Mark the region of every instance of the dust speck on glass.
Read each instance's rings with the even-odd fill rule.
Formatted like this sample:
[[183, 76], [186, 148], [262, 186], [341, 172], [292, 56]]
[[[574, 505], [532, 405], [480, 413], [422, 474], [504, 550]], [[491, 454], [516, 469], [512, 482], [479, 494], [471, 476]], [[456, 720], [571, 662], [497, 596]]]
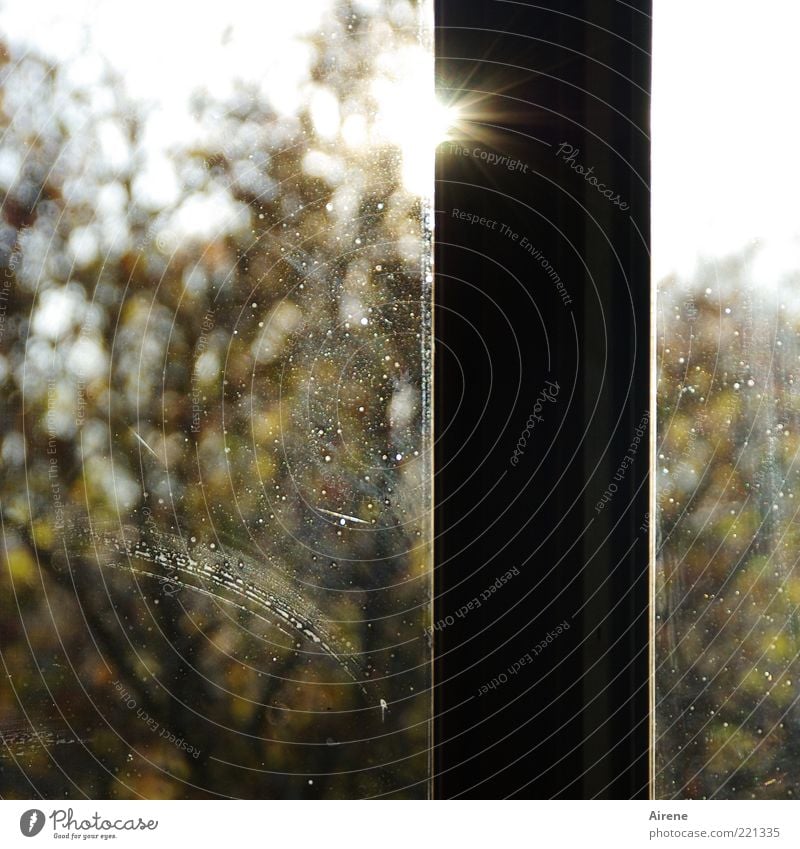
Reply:
[[[656, 502], [654, 791], [656, 798], [789, 799], [800, 796], [800, 494], [800, 298], [800, 231], [796, 211], [800, 179], [781, 157], [770, 156], [768, 137], [783, 150], [797, 150], [800, 134], [796, 111], [787, 109], [788, 88], [800, 71], [784, 4], [768, 3], [756, 13], [715, 0], [701, 4], [673, 0], [656, 3], [654, 23], [653, 162], [653, 258], [657, 288], [657, 428], [652, 467]], [[743, 63], [740, 46], [745, 42], [753, 48]]]
[[301, 4], [203, 3], [188, 8], [146, 0], [127, 16], [113, 3], [8, 2], [0, 10], [0, 263], [0, 327], [2, 568], [0, 572], [3, 684], [0, 688], [0, 795], [4, 798], [425, 797], [429, 791], [431, 512], [430, 441], [430, 205], [435, 140], [425, 119], [434, 115], [431, 7], [407, 0], [305, 0]]

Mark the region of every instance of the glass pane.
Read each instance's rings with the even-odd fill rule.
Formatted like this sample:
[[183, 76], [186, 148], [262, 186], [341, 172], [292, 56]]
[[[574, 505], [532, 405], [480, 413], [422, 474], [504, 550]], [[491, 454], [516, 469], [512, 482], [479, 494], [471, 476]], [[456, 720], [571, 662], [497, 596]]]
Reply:
[[186, 7], [147, 0], [128, 15], [112, 0], [68, 4], [6, 0], [0, 9], [2, 322], [0, 348], [3, 557], [0, 589], [3, 679], [0, 689], [0, 794], [3, 798], [424, 797], [428, 794], [430, 695], [430, 205], [435, 141], [430, 7], [407, 0], [306, 0], [298, 4], [229, 3]]
[[788, 3], [767, 2], [750, 8], [717, 0], [700, 4], [663, 0], [655, 8], [653, 140], [653, 256], [657, 294], [658, 378], [656, 458], [657, 538], [655, 633], [655, 795], [660, 798], [795, 798], [800, 792], [797, 764], [800, 753], [800, 571], [796, 562], [800, 545], [800, 453], [800, 303], [797, 286], [800, 267], [800, 231], [795, 210], [800, 178], [781, 153], [798, 148], [800, 120], [791, 103], [800, 65]]

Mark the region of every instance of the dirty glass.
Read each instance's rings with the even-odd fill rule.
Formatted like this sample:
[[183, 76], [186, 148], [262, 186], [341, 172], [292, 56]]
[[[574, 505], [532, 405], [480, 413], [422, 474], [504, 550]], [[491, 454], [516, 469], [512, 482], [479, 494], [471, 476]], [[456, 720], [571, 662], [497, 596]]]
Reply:
[[797, 764], [800, 757], [800, 423], [800, 230], [796, 210], [800, 179], [784, 155], [800, 143], [800, 118], [791, 105], [800, 70], [789, 4], [769, 2], [750, 8], [717, 1], [699, 4], [663, 0], [654, 5], [653, 170], [653, 262], [656, 287], [657, 369], [657, 429], [652, 469], [656, 500], [654, 793], [657, 798], [796, 798], [800, 792]]
[[0, 573], [0, 796], [7, 798], [422, 797], [428, 796], [430, 695], [430, 215], [436, 123], [430, 7], [406, 0], [305, 0], [301, 3], [140, 3], [129, 9], [114, 3], [5, 0], [0, 7], [0, 423], [2, 554]]

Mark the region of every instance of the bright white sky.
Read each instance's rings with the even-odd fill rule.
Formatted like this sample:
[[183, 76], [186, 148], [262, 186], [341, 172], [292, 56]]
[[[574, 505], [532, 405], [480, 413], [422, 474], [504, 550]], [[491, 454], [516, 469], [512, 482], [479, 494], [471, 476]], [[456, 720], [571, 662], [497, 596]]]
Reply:
[[690, 274], [699, 255], [717, 257], [741, 250], [756, 239], [763, 247], [754, 269], [757, 285], [773, 287], [786, 272], [800, 270], [800, 170], [794, 162], [800, 147], [800, 46], [800, 1], [786, 0], [655, 0], [654, 23], [652, 143], [653, 147], [653, 260], [656, 281], [672, 271]]
[[[135, 189], [139, 201], [158, 209], [176, 202], [181, 194], [168, 152], [200, 141], [216, 128], [201, 125], [191, 113], [190, 94], [205, 90], [215, 102], [223, 102], [241, 80], [259, 86], [279, 114], [294, 115], [306, 96], [313, 49], [303, 37], [322, 28], [324, 15], [333, 0], [302, 0], [302, 15], [295, 4], [244, 0], [199, 0], [190, 4], [171, 0], [139, 0], [133, 7], [114, 0], [0, 0], [0, 32], [19, 50], [29, 48], [59, 63], [63, 82], [80, 90], [90, 89], [110, 66], [124, 78], [127, 93], [135, 100], [149, 105], [142, 148], [147, 157], [136, 176]], [[190, 197], [173, 220], [167, 243], [179, 233], [206, 236], [236, 225], [237, 208], [220, 192]], [[106, 134], [103, 152], [110, 162], [124, 155], [124, 148], [115, 151], [115, 136]]]
[[[800, 270], [800, 173], [793, 160], [800, 147], [800, 113], [797, 90], [800, 85], [800, 1], [786, 0], [654, 0], [653, 150], [653, 261], [656, 280], [673, 271], [689, 276], [699, 256], [717, 257], [741, 250], [756, 239], [763, 247], [755, 268], [761, 286], [774, 286], [787, 271]], [[188, 112], [187, 93], [201, 86], [218, 99], [228, 93], [234, 79], [259, 80], [276, 108], [288, 115], [295, 110], [307, 80], [309, 51], [301, 36], [319, 29], [332, 0], [302, 0], [302, 15], [294, 3], [255, 3], [251, 0], [202, 0], [188, 5], [171, 0], [140, 0], [133, 9], [109, 0], [0, 0], [0, 29], [18, 44], [28, 44], [66, 64], [77, 85], [93, 81], [101, 70], [100, 57], [107, 59], [123, 74], [132, 95], [156, 102], [149, 142], [157, 147], [187, 142], [198, 129]], [[373, 7], [373, 0], [359, 0], [358, 8]]]
[[[122, 74], [131, 97], [151, 103], [145, 139], [150, 161], [137, 178], [137, 191], [157, 208], [177, 199], [177, 191], [165, 153], [172, 147], [189, 145], [203, 131], [190, 113], [189, 94], [205, 89], [214, 101], [223, 102], [237, 80], [257, 84], [279, 114], [291, 116], [309, 98], [316, 129], [321, 138], [335, 138], [341, 130], [345, 142], [359, 144], [364, 131], [354, 119], [340, 128], [338, 105], [326, 91], [312, 90], [309, 74], [313, 53], [304, 36], [324, 31], [326, 14], [335, 0], [297, 0], [291, 3], [274, 0], [198, 0], [190, 4], [172, 0], [140, 0], [132, 8], [116, 0], [0, 0], [0, 32], [18, 48], [28, 46], [57, 62], [75, 88], [90, 88], [108, 64]], [[379, 104], [374, 141], [390, 140], [403, 151], [403, 175], [410, 190], [426, 195], [432, 186], [434, 150], [443, 129], [433, 94], [432, 58], [417, 44], [399, 53], [390, 53], [375, 62], [386, 71], [376, 81]], [[353, 0], [355, 12], [374, 13], [381, 0]], [[411, 7], [406, 7], [411, 19], [395, 22], [413, 26]], [[392, 6], [396, 18], [403, 3]], [[428, 126], [429, 133], [420, 132], [420, 126]]]
[[331, 0], [302, 0], [302, 14], [298, 14], [296, 4], [245, 0], [196, 0], [190, 4], [172, 0], [140, 0], [133, 6], [109, 0], [1, 0], [0, 5], [0, 27], [16, 44], [30, 44], [46, 55], [65, 63], [78, 80], [80, 73], [89, 84], [95, 79], [100, 56], [123, 74], [132, 96], [165, 101], [182, 98], [196, 88], [204, 88], [217, 97], [227, 94], [234, 79], [261, 80], [279, 109], [288, 112], [297, 108], [297, 85], [307, 73], [308, 49], [298, 37], [319, 29], [323, 14], [331, 5]]

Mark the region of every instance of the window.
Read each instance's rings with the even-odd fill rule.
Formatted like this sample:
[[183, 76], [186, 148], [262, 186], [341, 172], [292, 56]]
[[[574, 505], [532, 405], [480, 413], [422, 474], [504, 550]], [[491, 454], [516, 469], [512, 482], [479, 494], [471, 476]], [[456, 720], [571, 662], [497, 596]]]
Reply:
[[429, 791], [430, 657], [430, 200], [438, 114], [433, 100], [430, 8], [425, 4], [309, 0], [300, 4], [229, 3], [191, 12], [150, 1], [124, 16], [115, 3], [29, 6], [12, 0], [0, 10], [3, 56], [0, 174], [3, 272], [0, 378], [2, 383], [3, 661], [8, 683], [0, 700], [0, 792], [4, 797], [185, 798], [212, 797], [425, 797]]
[[[729, 3], [658, 3], [655, 14], [653, 141], [653, 265], [657, 284], [658, 420], [654, 473], [658, 515], [655, 624], [655, 794], [658, 798], [781, 799], [797, 797], [799, 643], [798, 512], [798, 342], [796, 176], [780, 152], [796, 148], [799, 123], [786, 104], [788, 87], [800, 68], [790, 36], [788, 5], [769, 2], [756, 13]], [[744, 62], [740, 48], [743, 43], [750, 45]]]

